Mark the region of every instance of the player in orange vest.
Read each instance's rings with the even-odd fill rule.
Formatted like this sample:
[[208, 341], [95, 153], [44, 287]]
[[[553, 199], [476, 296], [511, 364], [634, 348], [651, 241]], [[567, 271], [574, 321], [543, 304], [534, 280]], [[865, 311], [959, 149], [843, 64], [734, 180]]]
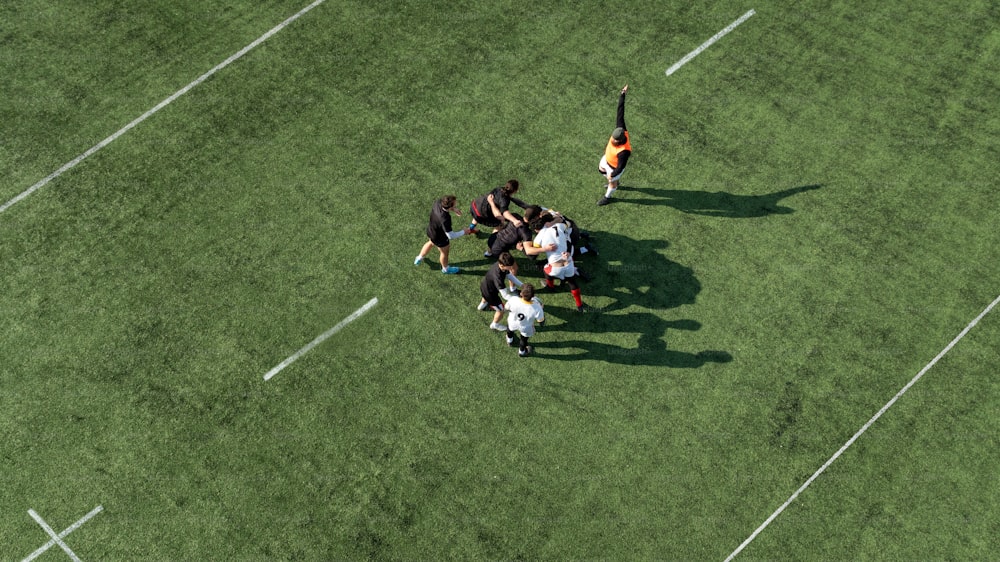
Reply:
[[605, 195], [598, 202], [599, 207], [611, 203], [611, 196], [618, 187], [621, 175], [631, 154], [632, 149], [628, 132], [624, 121], [625, 97], [628, 90], [628, 84], [621, 89], [618, 104], [616, 126], [605, 148], [604, 154], [599, 165], [599, 171], [606, 177], [608, 182]]

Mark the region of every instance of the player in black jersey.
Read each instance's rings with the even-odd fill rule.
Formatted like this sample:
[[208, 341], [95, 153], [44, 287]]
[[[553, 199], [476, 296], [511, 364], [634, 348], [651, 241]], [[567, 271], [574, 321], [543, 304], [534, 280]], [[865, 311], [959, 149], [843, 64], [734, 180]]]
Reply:
[[513, 203], [524, 209], [528, 204], [513, 196], [519, 191], [519, 182], [515, 179], [510, 179], [505, 185], [497, 187], [487, 194], [477, 198], [471, 204], [472, 221], [469, 226], [472, 232], [477, 232], [476, 228], [479, 224], [495, 228], [500, 226], [504, 220], [512, 221], [515, 226], [520, 226], [524, 222], [515, 218], [509, 209], [510, 204]]
[[507, 287], [506, 283], [508, 279], [517, 287], [524, 285], [516, 276], [518, 270], [516, 262], [509, 252], [503, 252], [499, 254], [498, 261], [492, 264], [481, 283], [481, 302], [478, 307], [480, 311], [488, 309], [494, 311], [494, 316], [489, 328], [505, 332], [507, 326], [500, 323], [502, 319], [504, 310], [504, 301], [509, 299], [513, 295], [506, 292]]
[[515, 249], [523, 250], [522, 243], [530, 244], [534, 236], [525, 219], [516, 213], [512, 213], [513, 217], [522, 223], [520, 226], [515, 226], [513, 222], [509, 221], [504, 223], [502, 227], [496, 232], [491, 234], [487, 240], [488, 250], [484, 253], [484, 257], [491, 258], [499, 255], [503, 252], [509, 252]]
[[453, 195], [448, 195], [436, 200], [430, 214], [429, 224], [426, 231], [429, 241], [425, 243], [420, 252], [414, 261], [414, 265], [420, 265], [433, 246], [437, 247], [440, 253], [440, 262], [442, 274], [457, 274], [460, 268], [447, 265], [450, 246], [450, 241], [471, 232], [468, 228], [457, 231], [451, 231], [452, 226], [450, 212], [454, 212], [460, 216], [461, 214], [456, 207], [457, 198]]

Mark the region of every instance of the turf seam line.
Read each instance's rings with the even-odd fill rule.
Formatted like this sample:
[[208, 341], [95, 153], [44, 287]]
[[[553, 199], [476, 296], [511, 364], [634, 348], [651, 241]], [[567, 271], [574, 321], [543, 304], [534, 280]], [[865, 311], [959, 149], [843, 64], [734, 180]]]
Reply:
[[29, 562], [39, 556], [53, 546], [57, 544], [76, 562], [81, 562], [75, 553], [61, 540], [81, 526], [87, 521], [102, 511], [103, 507], [99, 505], [79, 520], [57, 535], [53, 529], [32, 509], [28, 510], [29, 515], [52, 537], [47, 543], [22, 560], [22, 562]]
[[81, 162], [109, 144], [175, 100], [203, 82], [217, 72], [229, 65], [303, 15], [326, 0], [317, 0], [294, 15], [288, 18], [236, 53], [214, 67], [114, 133], [64, 165], [12, 199], [0, 206], [1, 213], [26, 198]]
[[377, 304], [378, 298], [372, 298], [371, 300], [332, 328], [320, 335], [304, 347], [272, 369], [264, 375], [264, 381], [268, 380], [306, 353], [330, 337], [338, 332], [348, 324], [355, 320]]
[[828, 460], [774, 512], [734, 551], [724, 560], [728, 562], [736, 556], [748, 545], [823, 472], [856, 440], [910, 388], [965, 336], [968, 332], [1000, 302], [1000, 295], [994, 300], [950, 342], [936, 357], [922, 369], [857, 432]]
[[706, 49], [755, 14], [755, 10], [751, 9], [735, 21], [712, 37], [693, 51], [688, 54], [679, 61], [666, 70], [666, 75], [669, 76], [679, 69], [688, 62]]

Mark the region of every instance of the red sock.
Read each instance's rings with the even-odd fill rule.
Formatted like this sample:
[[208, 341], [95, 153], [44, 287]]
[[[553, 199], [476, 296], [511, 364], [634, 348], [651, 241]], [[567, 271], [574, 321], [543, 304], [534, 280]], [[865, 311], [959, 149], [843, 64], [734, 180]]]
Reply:
[[550, 289], [554, 289], [555, 287], [553, 282], [551, 278], [547, 277], [546, 276], [545, 281], [546, 286]]
[[575, 301], [577, 307], [583, 306], [581, 298], [581, 292], [579, 288], [575, 289], [571, 289], [571, 293]]

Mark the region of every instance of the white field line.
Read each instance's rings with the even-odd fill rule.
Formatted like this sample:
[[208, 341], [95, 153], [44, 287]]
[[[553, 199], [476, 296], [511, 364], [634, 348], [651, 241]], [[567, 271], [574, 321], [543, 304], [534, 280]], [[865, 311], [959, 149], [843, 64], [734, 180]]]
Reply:
[[297, 352], [272, 369], [264, 375], [264, 381], [268, 380], [300, 357], [318, 345], [331, 336], [337, 333], [348, 324], [355, 320], [377, 304], [379, 299], [373, 297], [370, 301], [354, 312], [335, 326], [322, 334]]
[[114, 133], [58, 169], [12, 199], [0, 206], [0, 213], [2, 213], [75, 166], [154, 114], [158, 111], [203, 82], [215, 73], [229, 65], [303, 15], [326, 0], [317, 0], [294, 15], [290, 17], [245, 47], [164, 100]]
[[700, 46], [672, 66], [665, 71], [667, 76], [672, 74], [692, 59], [748, 19], [755, 14], [755, 10], [751, 9], [735, 21], [712, 37]]
[[929, 363], [866, 423], [825, 463], [773, 513], [734, 551], [724, 560], [728, 562], [741, 552], [751, 542], [823, 472], [911, 387], [947, 353], [987, 314], [1000, 302], [999, 296], [971, 322]]
[[68, 547], [62, 540], [64, 538], [79, 527], [88, 520], [102, 511], [103, 507], [99, 505], [75, 523], [57, 535], [52, 529], [33, 509], [29, 509], [28, 514], [53, 538], [44, 545], [22, 560], [22, 562], [29, 562], [39, 556], [54, 545], [58, 544], [74, 561], [79, 562], [80, 560]]

